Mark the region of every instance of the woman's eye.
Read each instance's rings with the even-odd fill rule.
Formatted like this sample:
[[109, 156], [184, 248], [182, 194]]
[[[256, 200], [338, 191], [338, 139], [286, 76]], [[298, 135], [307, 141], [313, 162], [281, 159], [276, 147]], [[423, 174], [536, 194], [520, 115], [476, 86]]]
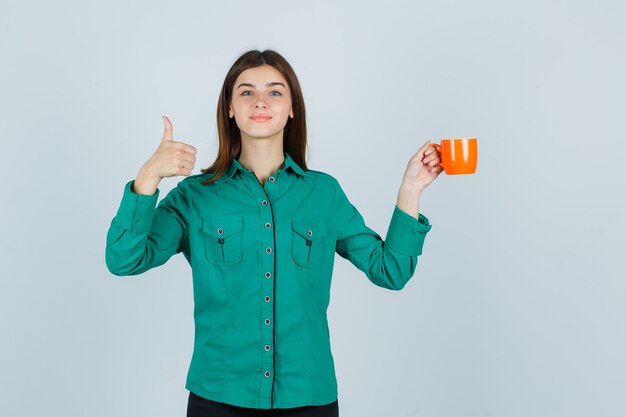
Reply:
[[[270, 95], [278, 96], [282, 96], [282, 93], [276, 90], [274, 90], [270, 92]], [[252, 91], [248, 90], [246, 90], [241, 93], [242, 96], [247, 96], [252, 94]], [[246, 94], [249, 93], [251, 94]], [[275, 93], [277, 94], [274, 94]]]

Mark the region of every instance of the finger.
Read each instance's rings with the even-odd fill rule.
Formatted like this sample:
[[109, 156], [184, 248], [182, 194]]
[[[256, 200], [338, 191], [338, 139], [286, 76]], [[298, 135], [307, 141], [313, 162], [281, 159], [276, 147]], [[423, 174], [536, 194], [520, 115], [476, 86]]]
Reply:
[[[436, 159], [439, 159], [440, 155], [439, 154], [436, 150], [433, 149], [430, 154], [424, 156], [422, 160], [423, 163], [426, 164]], [[430, 152], [430, 147], [429, 150]]]
[[427, 163], [432, 166], [437, 165], [441, 162], [441, 159], [438, 157], [433, 157], [435, 158], [431, 158]]
[[167, 116], [162, 116], [162, 117], [164, 124], [164, 132], [163, 136], [162, 141], [173, 141], [173, 127], [171, 122]]
[[179, 167], [177, 171], [177, 175], [182, 175], [187, 176], [191, 175], [191, 170], [183, 167]]
[[440, 159], [441, 158], [441, 154], [439, 150], [437, 150], [435, 146], [429, 146], [428, 150], [425, 152], [425, 156], [423, 160], [423, 163], [427, 163], [431, 161], [436, 158]]
[[194, 163], [195, 163], [197, 159], [194, 154], [188, 153], [189, 152], [184, 152], [179, 155], [180, 160], [188, 161]]
[[186, 161], [190, 162], [195, 163], [197, 157], [193, 154], [185, 151], [181, 149], [176, 149], [172, 154], [173, 158], [177, 161]]
[[197, 153], [197, 149], [194, 147], [183, 142], [178, 142], [174, 141], [177, 145], [178, 149], [183, 150], [181, 151], [186, 152], [194, 155]]
[[193, 163], [189, 161], [179, 161], [178, 163], [178, 167], [186, 169], [191, 170], [194, 168], [194, 163]]

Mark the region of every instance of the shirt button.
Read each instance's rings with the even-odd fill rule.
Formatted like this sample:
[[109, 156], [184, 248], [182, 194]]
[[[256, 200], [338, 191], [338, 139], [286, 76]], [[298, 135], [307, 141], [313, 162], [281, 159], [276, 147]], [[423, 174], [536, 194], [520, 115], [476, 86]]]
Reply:
[[265, 275], [266, 278], [271, 278], [271, 272], [266, 272]]
[[269, 296], [265, 296], [264, 299], [266, 302], [270, 302], [271, 298]]
[[270, 182], [274, 182], [275, 180], [276, 179], [272, 176], [271, 175], [268, 179]]
[[266, 248], [266, 253], [270, 254], [272, 252], [272, 248], [271, 247], [267, 247], [269, 248]]
[[268, 202], [267, 200], [263, 200], [261, 204], [264, 206], [265, 206], [269, 203]]
[[268, 371], [264, 371], [266, 372], [264, 373], [265, 377], [268, 377], [272, 374]]
[[223, 235], [223, 230], [224, 229], [221, 228], [217, 229], [217, 233], [221, 235], [222, 233]]
[[264, 347], [265, 351], [269, 351], [271, 349], [270, 345], [265, 345]]
[[264, 323], [266, 324], [264, 325], [270, 325], [271, 321], [270, 319], [265, 319]]
[[312, 234], [313, 234], [311, 230], [308, 230], [307, 232], [308, 236], [312, 236]]
[[266, 223], [265, 226], [265, 228], [270, 228], [271, 226], [271, 224], [270, 223]]

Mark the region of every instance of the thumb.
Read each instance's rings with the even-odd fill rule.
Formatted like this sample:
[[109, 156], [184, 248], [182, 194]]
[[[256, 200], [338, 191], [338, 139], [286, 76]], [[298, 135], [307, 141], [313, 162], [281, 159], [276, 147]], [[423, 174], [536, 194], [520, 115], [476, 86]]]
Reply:
[[173, 127], [171, 122], [167, 116], [162, 116], [163, 121], [165, 126], [164, 128], [164, 132], [163, 136], [162, 141], [173, 141]]

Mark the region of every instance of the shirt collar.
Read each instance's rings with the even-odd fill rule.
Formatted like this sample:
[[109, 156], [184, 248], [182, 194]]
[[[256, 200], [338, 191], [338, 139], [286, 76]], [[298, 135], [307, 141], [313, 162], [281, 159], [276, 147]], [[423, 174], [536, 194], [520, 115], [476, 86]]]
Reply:
[[[237, 158], [234, 158], [231, 164], [227, 170], [215, 183], [221, 183], [227, 181], [239, 170], [244, 171], [249, 171], [241, 165]], [[291, 169], [296, 173], [302, 176], [309, 176], [308, 172], [302, 169], [290, 156], [287, 152], [283, 152], [284, 156], [284, 170]]]

